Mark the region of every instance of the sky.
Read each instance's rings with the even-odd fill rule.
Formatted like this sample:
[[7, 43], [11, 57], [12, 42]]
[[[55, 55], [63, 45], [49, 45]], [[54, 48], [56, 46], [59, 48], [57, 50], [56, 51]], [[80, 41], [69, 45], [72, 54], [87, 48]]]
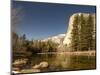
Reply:
[[25, 34], [27, 39], [30, 40], [35, 40], [47, 38], [47, 37], [56, 35], [66, 33], [68, 28], [69, 19], [72, 14], [77, 13], [96, 13], [96, 9], [95, 6], [89, 6], [79, 5], [63, 4], [48, 3], [34, 2], [17, 1], [16, 1], [13, 1], [12, 4], [13, 9], [20, 9], [21, 14], [19, 14], [20, 16], [20, 22], [17, 24], [19, 24], [17, 28], [17, 34], [21, 36], [21, 35]]

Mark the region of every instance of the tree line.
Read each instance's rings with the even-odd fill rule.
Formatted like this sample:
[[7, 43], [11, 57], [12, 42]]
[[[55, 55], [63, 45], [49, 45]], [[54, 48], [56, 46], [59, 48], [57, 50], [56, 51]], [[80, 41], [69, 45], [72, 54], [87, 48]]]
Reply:
[[80, 13], [80, 17], [78, 14], [74, 16], [73, 27], [71, 34], [71, 46], [70, 47], [72, 51], [82, 51], [91, 50], [95, 50], [96, 48], [96, 36], [95, 32], [96, 32], [94, 29], [94, 25], [95, 27], [94, 22], [94, 18], [90, 13], [87, 18], [83, 16], [85, 15], [81, 14]]
[[26, 39], [26, 35], [25, 34], [19, 37], [17, 33], [13, 32], [12, 35], [12, 45], [13, 55], [17, 55], [15, 54], [19, 55], [17, 54], [20, 53], [18, 54], [23, 53], [29, 54], [27, 53], [29, 52], [33, 55], [37, 53], [41, 53], [52, 52], [56, 52], [57, 50], [58, 44], [53, 42], [49, 40], [45, 42], [44, 42], [40, 40], [31, 40], [31, 41]]

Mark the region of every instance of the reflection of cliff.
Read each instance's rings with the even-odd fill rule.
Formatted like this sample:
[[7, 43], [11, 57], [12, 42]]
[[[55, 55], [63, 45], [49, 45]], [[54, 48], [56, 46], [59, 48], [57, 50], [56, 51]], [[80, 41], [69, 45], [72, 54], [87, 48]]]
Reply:
[[[74, 14], [70, 17], [68, 30], [64, 39], [63, 43], [65, 46], [65, 43], [68, 47], [71, 43], [72, 34], [71, 36], [71, 34], [73, 29], [74, 19], [75, 21], [75, 16], [81, 17], [79, 16], [83, 15], [83, 19], [85, 20], [85, 24], [88, 19], [90, 14], [92, 16], [93, 22], [93, 27], [92, 25], [93, 31], [93, 35], [92, 35], [95, 39], [95, 30], [96, 32], [95, 27], [96, 23], [95, 22], [95, 14], [83, 13], [77, 13], [75, 14]], [[82, 28], [80, 24], [80, 22], [79, 20], [77, 26], [79, 27], [77, 28], [83, 31], [86, 31], [81, 29]], [[79, 19], [80, 19], [80, 18], [79, 17]], [[84, 26], [83, 25], [83, 27], [84, 27]], [[87, 27], [87, 26], [86, 25], [86, 27]]]
[[68, 56], [65, 54], [59, 54], [59, 52], [56, 56], [54, 63], [55, 65], [60, 67], [61, 68], [65, 68], [69, 67], [70, 63], [70, 56]]

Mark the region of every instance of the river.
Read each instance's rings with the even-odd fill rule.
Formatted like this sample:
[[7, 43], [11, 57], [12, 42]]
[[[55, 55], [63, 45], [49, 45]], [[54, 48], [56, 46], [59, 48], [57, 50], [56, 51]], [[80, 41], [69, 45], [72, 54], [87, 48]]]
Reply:
[[[26, 70], [30, 70], [31, 69], [32, 71], [31, 67], [36, 65], [42, 62], [47, 62], [49, 66], [47, 68], [39, 70], [39, 72], [48, 72], [63, 71], [69, 71], [80, 70], [84, 70], [95, 69], [96, 67], [96, 56], [89, 56], [75, 55], [68, 55], [65, 53], [54, 53], [56, 54], [52, 53], [54, 54], [37, 54], [32, 56], [28, 58], [28, 63], [22, 68], [26, 71]], [[29, 71], [29, 72], [23, 72], [26, 73], [33, 73]]]
[[94, 56], [80, 56], [74, 55], [60, 54], [37, 54], [39, 55], [35, 55], [31, 57], [30, 58], [31, 61], [29, 62], [33, 65], [38, 64], [41, 62], [45, 61], [49, 63], [49, 67], [48, 68], [44, 70], [44, 72], [51, 71], [62, 71], [67, 70], [65, 71], [70, 70], [80, 70], [91, 69], [95, 69], [96, 67], [96, 57]]

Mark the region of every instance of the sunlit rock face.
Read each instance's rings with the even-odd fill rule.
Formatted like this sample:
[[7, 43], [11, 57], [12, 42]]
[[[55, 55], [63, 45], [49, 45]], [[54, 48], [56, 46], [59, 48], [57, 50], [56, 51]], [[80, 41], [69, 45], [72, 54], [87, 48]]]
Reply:
[[[71, 43], [71, 34], [73, 27], [74, 18], [77, 14], [79, 16], [83, 14], [83, 17], [86, 19], [84, 20], [88, 19], [89, 15], [93, 15], [92, 16], [94, 20], [94, 35], [92, 36], [95, 36], [95, 25], [96, 27], [95, 18], [95, 14], [85, 13], [77, 13], [73, 14], [72, 16], [70, 16], [68, 29], [64, 39], [63, 44], [69, 46]], [[79, 24], [78, 23], [78, 25], [79, 25]]]

